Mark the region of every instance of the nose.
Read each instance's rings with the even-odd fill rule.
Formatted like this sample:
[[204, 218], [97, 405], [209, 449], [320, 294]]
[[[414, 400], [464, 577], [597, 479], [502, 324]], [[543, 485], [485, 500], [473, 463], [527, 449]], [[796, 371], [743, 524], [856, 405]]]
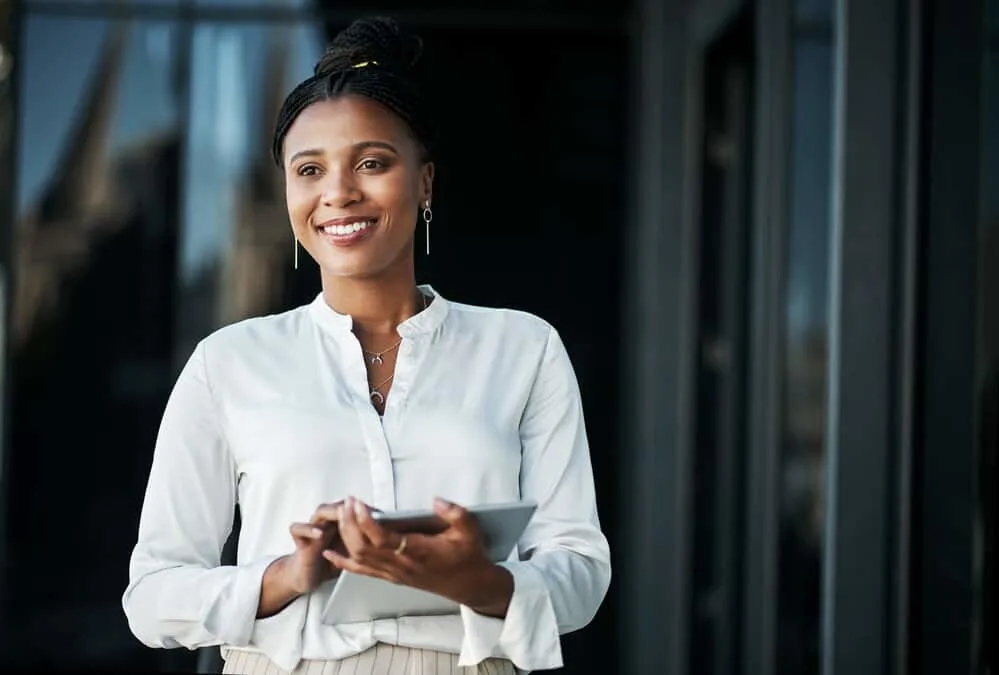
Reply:
[[327, 173], [326, 179], [322, 186], [321, 201], [326, 206], [340, 208], [361, 201], [361, 194], [352, 171], [338, 170], [332, 170]]

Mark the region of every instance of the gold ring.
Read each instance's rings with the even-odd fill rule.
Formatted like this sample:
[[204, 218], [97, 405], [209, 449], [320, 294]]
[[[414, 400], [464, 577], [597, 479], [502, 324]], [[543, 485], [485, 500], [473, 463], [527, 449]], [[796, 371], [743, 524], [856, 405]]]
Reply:
[[406, 549], [407, 543], [407, 538], [404, 534], [401, 539], [401, 540], [398, 546], [394, 551], [395, 555], [402, 555]]

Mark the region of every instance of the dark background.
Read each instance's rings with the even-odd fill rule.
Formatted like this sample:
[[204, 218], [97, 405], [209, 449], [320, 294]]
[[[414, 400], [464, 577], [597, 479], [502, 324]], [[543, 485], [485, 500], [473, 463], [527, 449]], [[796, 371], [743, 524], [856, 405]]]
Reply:
[[616, 578], [593, 624], [563, 640], [567, 672], [741, 675], [979, 673], [995, 668], [995, 496], [999, 401], [999, 7], [982, 0], [694, 0], [337, 3], [254, 0], [0, 1], [0, 134], [2, 425], [0, 480], [0, 666], [204, 671], [217, 666], [217, 651], [148, 651], [129, 634], [120, 603], [158, 421], [177, 371], [197, 339], [225, 323], [306, 303], [320, 288], [311, 260], [294, 272], [279, 175], [267, 160], [271, 120], [283, 94], [309, 70], [324, 42], [359, 14], [389, 13], [408, 23], [426, 39], [427, 90], [441, 128], [430, 258], [417, 238], [417, 276], [455, 301], [528, 309], [551, 321], [564, 337], [582, 387], [602, 521], [612, 546]]

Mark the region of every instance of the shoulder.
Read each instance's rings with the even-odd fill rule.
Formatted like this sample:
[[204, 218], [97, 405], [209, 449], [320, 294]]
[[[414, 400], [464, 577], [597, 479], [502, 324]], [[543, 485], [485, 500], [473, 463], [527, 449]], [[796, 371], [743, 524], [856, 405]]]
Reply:
[[230, 355], [250, 355], [260, 352], [273, 352], [273, 350], [288, 350], [289, 342], [302, 333], [308, 319], [308, 305], [304, 305], [285, 312], [246, 319], [221, 327], [202, 339], [198, 347], [207, 361], [216, 361]]
[[451, 302], [449, 319], [454, 322], [459, 330], [474, 334], [478, 333], [491, 335], [503, 340], [518, 343], [533, 343], [543, 346], [558, 333], [553, 325], [539, 316], [522, 310], [488, 307]]
[[465, 336], [470, 337], [493, 354], [494, 358], [501, 358], [505, 355], [516, 360], [518, 369], [532, 363], [536, 369], [550, 366], [572, 370], [571, 361], [557, 328], [543, 317], [522, 310], [486, 307], [451, 302], [449, 320], [455, 330]]

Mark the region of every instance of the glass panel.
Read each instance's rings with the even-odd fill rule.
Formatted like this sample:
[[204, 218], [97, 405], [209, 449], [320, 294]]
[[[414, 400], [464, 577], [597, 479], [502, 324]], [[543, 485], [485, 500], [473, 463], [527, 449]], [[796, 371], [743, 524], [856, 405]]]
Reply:
[[[11, 612], [19, 621], [18, 658], [33, 663], [85, 669], [130, 662], [142, 669], [161, 657], [142, 647], [130, 634], [118, 602], [125, 583], [124, 566], [133, 545], [154, 435], [173, 379], [169, 363], [176, 233], [179, 138], [173, 84], [177, 32], [173, 24], [72, 19], [28, 14], [20, 38], [16, 216], [14, 242], [16, 281], [10, 344], [16, 368], [12, 371], [11, 430], [8, 466], [8, 524], [9, 575], [20, 582], [11, 586]], [[38, 543], [40, 532], [62, 552], [86, 552], [71, 560]], [[68, 563], [80, 583], [50, 584], [43, 580], [65, 577]], [[61, 647], [50, 649], [55, 635]]]
[[310, 7], [317, 4], [316, 0], [195, 0], [196, 4], [215, 7], [227, 7], [250, 8], [258, 7], [281, 8], [290, 8], [294, 9]]
[[282, 176], [270, 158], [271, 130], [283, 97], [299, 81], [309, 75], [325, 44], [325, 36], [311, 24], [286, 25], [206, 24], [195, 26], [191, 70], [190, 124], [186, 157], [182, 235], [179, 265], [180, 298], [178, 358], [186, 358], [196, 341], [217, 325], [287, 307], [292, 299], [305, 300], [292, 283], [306, 284], [309, 292], [318, 292], [318, 276], [306, 273], [292, 274], [293, 239], [287, 222]]
[[778, 675], [801, 675], [820, 672], [821, 552], [824, 534], [825, 402], [827, 353], [827, 310], [831, 180], [834, 46], [832, 1], [800, 0], [796, 12], [793, 87], [793, 115], [786, 321], [785, 408], [781, 466], [777, 667]]
[[[72, 5], [83, 5], [88, 13], [92, 15], [94, 6], [106, 6], [110, 11], [114, 5], [120, 2], [127, 4], [142, 5], [153, 5], [166, 6], [177, 5], [183, 0], [72, 0]], [[46, 4], [57, 8], [61, 11], [65, 11], [70, 4], [65, 0], [25, 0], [25, 4], [29, 10], [38, 9], [45, 9]]]
[[696, 365], [696, 408], [692, 470], [692, 573], [690, 591], [692, 609], [689, 646], [690, 672], [697, 675], [730, 675], [741, 671], [740, 630], [742, 622], [744, 523], [747, 441], [745, 409], [748, 354], [751, 208], [749, 190], [752, 165], [753, 52], [753, 19], [748, 7], [738, 13], [705, 51], [703, 70], [701, 164], [699, 229], [698, 336], [699, 352]]
[[984, 131], [985, 147], [985, 202], [986, 212], [990, 223], [999, 223], [999, 0], [989, 0], [987, 44], [985, 71], [985, 127]]
[[[13, 108], [11, 80], [14, 64], [11, 43], [13, 35], [13, 2], [0, 2], [0, 219], [6, 222], [10, 215], [12, 204], [12, 183], [13, 147], [12, 138]], [[8, 290], [10, 286], [9, 233], [5, 227], [0, 232], [0, 392], [5, 391], [6, 349], [8, 328], [7, 323]], [[4, 416], [7, 402], [0, 396], [0, 429], [4, 429]], [[0, 477], [4, 470], [4, 440], [0, 434]], [[5, 560], [0, 553], [0, 565]], [[5, 511], [0, 507], [0, 518]], [[0, 538], [4, 534], [0, 525]]]
[[983, 152], [984, 217], [979, 258], [981, 293], [980, 300], [982, 349], [984, 372], [981, 404], [983, 413], [981, 459], [979, 480], [981, 517], [977, 524], [983, 547], [983, 563], [978, 572], [976, 595], [981, 601], [982, 624], [978, 627], [977, 639], [982, 652], [981, 672], [999, 672], [999, 642], [986, 636], [999, 634], [999, 620], [996, 603], [986, 599], [995, 598], [999, 584], [999, 541], [996, 534], [999, 529], [999, 501], [996, 494], [999, 481], [999, 267], [995, 262], [999, 257], [999, 0], [989, 0], [987, 4], [987, 47], [985, 57]]

